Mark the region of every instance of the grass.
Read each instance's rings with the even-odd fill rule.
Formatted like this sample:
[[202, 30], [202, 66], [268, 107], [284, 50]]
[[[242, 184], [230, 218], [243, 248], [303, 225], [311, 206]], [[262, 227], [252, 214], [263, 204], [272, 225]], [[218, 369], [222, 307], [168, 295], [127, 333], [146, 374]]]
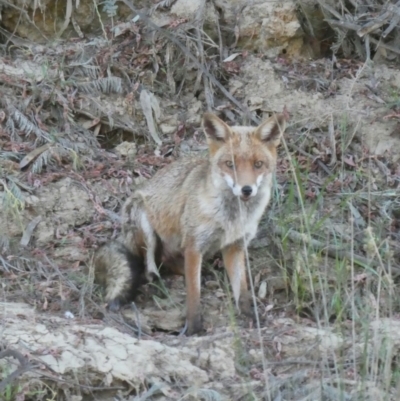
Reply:
[[[18, 383], [9, 383], [11, 384], [7, 384], [4, 390], [5, 391], [0, 392], [0, 399], [4, 401], [14, 401], [21, 390], [21, 388]], [[6, 378], [12, 372], [7, 368], [6, 368], [2, 370], [4, 371], [0, 371], [0, 375], [2, 378]]]
[[162, 310], [172, 308], [181, 307], [184, 305], [178, 305], [175, 301], [171, 294], [170, 290], [166, 287], [164, 280], [162, 278], [159, 280], [157, 280], [151, 283], [150, 282], [150, 286], [155, 288], [157, 291], [159, 295], [153, 294], [152, 298], [155, 304]]
[[[291, 290], [299, 312], [303, 306], [310, 308], [318, 327], [338, 329], [351, 341], [348, 358], [357, 380], [352, 380], [353, 390], [351, 395], [346, 375], [349, 370], [341, 368], [337, 361], [332, 360], [334, 368], [339, 376], [340, 399], [372, 399], [369, 391], [374, 388], [384, 394], [382, 399], [391, 399], [390, 393], [393, 389], [390, 385], [393, 360], [393, 354], [388, 353], [385, 342], [391, 343], [390, 347], [393, 351], [393, 338], [382, 340], [382, 345], [377, 348], [371, 346], [370, 339], [366, 334], [372, 330], [369, 324], [372, 320], [393, 316], [393, 312], [400, 312], [382, 304], [397, 302], [393, 287], [394, 283], [387, 271], [390, 267], [390, 251], [383, 252], [384, 247], [389, 245], [383, 235], [385, 223], [381, 221], [370, 221], [370, 225], [364, 230], [364, 244], [359, 244], [354, 239], [354, 220], [350, 216], [352, 211], [346, 210], [346, 202], [341, 202], [334, 218], [339, 224], [346, 225], [346, 215], [351, 234], [351, 244], [336, 235], [330, 236], [320, 221], [333, 217], [328, 215], [315, 217], [317, 206], [309, 205], [302, 190], [310, 172], [300, 172], [293, 161], [292, 174], [296, 189], [291, 184], [284, 202], [289, 203], [287, 209], [282, 202], [279, 208], [274, 208], [277, 215], [273, 217], [279, 223], [294, 210], [300, 210], [300, 215], [296, 222], [291, 221], [291, 229], [295, 223], [296, 229], [304, 233], [305, 237], [318, 235], [330, 244], [334, 242], [335, 246], [346, 246], [354, 255], [365, 249], [371, 260], [376, 259], [379, 267], [375, 270], [368, 266], [364, 269], [357, 266], [350, 260], [337, 259], [333, 260], [322, 256], [306, 242], [298, 245], [291, 276]], [[350, 198], [354, 205], [360, 200], [355, 191]], [[365, 284], [356, 278], [365, 274], [367, 278]], [[323, 188], [318, 196], [321, 200], [327, 196]], [[286, 245], [284, 241], [282, 245], [284, 252]], [[345, 328], [351, 322], [350, 330]], [[358, 177], [360, 181], [365, 177]], [[367, 201], [371, 205], [371, 198]]]

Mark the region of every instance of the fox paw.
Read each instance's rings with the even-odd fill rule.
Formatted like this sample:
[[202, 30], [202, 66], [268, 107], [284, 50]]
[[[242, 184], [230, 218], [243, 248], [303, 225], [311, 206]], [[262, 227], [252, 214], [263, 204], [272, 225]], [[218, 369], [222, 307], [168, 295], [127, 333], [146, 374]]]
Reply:
[[189, 320], [186, 319], [185, 325], [183, 329], [181, 331], [179, 335], [181, 336], [182, 335], [191, 336], [195, 334], [199, 333], [203, 331], [203, 325], [202, 316], [200, 315], [201, 316], [196, 316], [196, 318]]
[[122, 304], [120, 299], [118, 298], [116, 298], [108, 302], [107, 307], [107, 309], [111, 312], [118, 312], [121, 308]]
[[154, 281], [155, 281], [160, 278], [159, 274], [158, 274], [154, 272], [146, 272], [145, 274], [145, 278], [148, 283], [150, 283]]
[[152, 266], [154, 267], [147, 268], [145, 272], [145, 277], [148, 282], [152, 282], [157, 279], [160, 278], [160, 275], [158, 270], [156, 266]]
[[239, 301], [239, 305], [240, 311], [241, 314], [254, 320], [255, 319], [255, 315], [252, 297], [250, 292], [242, 294], [242, 295]]

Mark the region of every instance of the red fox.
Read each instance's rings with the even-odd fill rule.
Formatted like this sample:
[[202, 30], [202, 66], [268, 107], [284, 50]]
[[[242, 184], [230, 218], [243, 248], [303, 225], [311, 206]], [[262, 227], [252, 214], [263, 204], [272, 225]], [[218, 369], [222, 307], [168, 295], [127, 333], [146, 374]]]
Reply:
[[276, 168], [277, 148], [285, 127], [285, 119], [282, 114], [274, 115], [256, 127], [236, 126], [230, 127], [214, 114], [204, 113], [202, 125], [208, 144], [208, 157], [187, 156], [176, 161], [160, 170], [129, 197], [122, 208], [122, 232], [118, 240], [100, 248], [95, 257], [95, 269], [97, 281], [105, 286], [109, 310], [118, 310], [122, 304], [132, 300], [145, 277], [149, 280], [159, 275], [157, 266], [161, 264], [174, 272], [185, 276], [186, 290], [186, 334], [191, 335], [202, 330], [200, 302], [201, 264], [204, 258], [221, 251], [232, 289], [237, 310], [252, 315], [252, 304], [247, 284], [245, 262], [245, 247], [255, 237], [259, 222], [270, 200], [273, 174]]

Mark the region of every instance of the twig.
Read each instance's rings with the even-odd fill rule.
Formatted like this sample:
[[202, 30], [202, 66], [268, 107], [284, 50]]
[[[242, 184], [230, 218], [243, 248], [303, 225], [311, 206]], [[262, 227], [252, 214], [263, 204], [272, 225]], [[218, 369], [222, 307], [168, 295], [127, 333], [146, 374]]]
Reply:
[[388, 11], [383, 14], [374, 20], [366, 24], [358, 30], [357, 31], [358, 37], [362, 37], [378, 29], [386, 23], [389, 18], [390, 18], [391, 14], [389, 11]]
[[354, 23], [348, 21], [338, 20], [329, 19], [325, 19], [326, 22], [335, 27], [337, 27], [351, 30], [358, 31], [361, 27], [358, 25]]
[[27, 371], [31, 370], [39, 366], [35, 364], [31, 364], [21, 353], [15, 350], [11, 349], [6, 349], [0, 353], [0, 359], [10, 357], [12, 357], [18, 360], [21, 366], [13, 372], [0, 382], [0, 393], [17, 378]]
[[[136, 336], [138, 336], [139, 330], [139, 328], [131, 325], [124, 321], [126, 320], [122, 319], [124, 318], [118, 319], [114, 316], [110, 315], [108, 317], [112, 320], [119, 324], [120, 324], [128, 328], [133, 331]], [[144, 328], [140, 327], [140, 334], [141, 338], [143, 336], [150, 338], [153, 337], [150, 335], [152, 334], [142, 329]]]
[[38, 216], [29, 222], [26, 228], [20, 241], [20, 245], [24, 247], [26, 247], [29, 243], [34, 230], [41, 220], [43, 218], [40, 215]]
[[[86, 389], [92, 391], [104, 391], [123, 390], [127, 388], [120, 386], [100, 387], [85, 385], [78, 383], [74, 382], [74, 385], [78, 386], [79, 388]], [[45, 372], [40, 372], [40, 376], [59, 383], [71, 384], [71, 380], [66, 380], [55, 377]]]
[[383, 48], [392, 52], [400, 55], [400, 49], [394, 47], [390, 45], [383, 43], [383, 42], [372, 37], [370, 37], [370, 41], [375, 44], [376, 44], [378, 48], [379, 46]]
[[400, 15], [398, 15], [396, 14], [392, 19], [388, 28], [382, 33], [382, 37], [385, 38], [389, 35], [392, 30], [397, 27], [399, 22], [400, 22]]
[[135, 314], [136, 319], [137, 331], [137, 336], [139, 340], [141, 339], [142, 329], [140, 319], [140, 315], [135, 303], [136, 302], [132, 302], [131, 305], [132, 308]]
[[341, 20], [342, 17], [340, 13], [338, 12], [332, 7], [324, 2], [325, 1], [319, 0], [318, 2], [321, 7], [333, 15], [339, 20]]
[[[201, 36], [201, 29], [203, 28], [204, 20], [203, 9], [204, 11], [204, 1], [203, 1], [196, 14], [195, 20], [196, 24], [195, 31], [195, 40], [197, 44], [197, 49], [198, 57], [200, 60], [201, 65], [205, 65], [204, 49]], [[203, 74], [202, 73], [203, 69], [198, 69], [197, 74], [196, 80], [194, 84], [193, 92], [196, 93], [199, 89], [202, 79]], [[205, 92], [207, 88], [207, 79], [204, 78]], [[207, 95], [206, 100], [207, 102]]]
[[60, 30], [57, 34], [57, 37], [60, 38], [64, 32], [68, 27], [69, 23], [70, 24], [73, 8], [72, 4], [72, 0], [67, 0], [66, 3], [66, 13], [64, 22]]
[[[351, 22], [345, 21], [341, 21], [330, 19], [326, 19], [324, 20], [330, 24], [330, 25], [334, 27], [338, 27], [355, 31], [358, 31], [361, 27], [358, 25]], [[373, 43], [385, 49], [397, 54], [400, 54], [400, 49], [394, 47], [390, 45], [384, 43], [380, 40], [373, 38], [370, 34], [369, 39], [372, 43]]]

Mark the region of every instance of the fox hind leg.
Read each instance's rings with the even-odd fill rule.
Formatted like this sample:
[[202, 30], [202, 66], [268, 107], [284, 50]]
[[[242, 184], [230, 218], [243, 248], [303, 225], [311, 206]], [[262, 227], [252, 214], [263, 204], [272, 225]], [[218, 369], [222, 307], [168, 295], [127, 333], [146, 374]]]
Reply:
[[185, 326], [181, 333], [182, 335], [185, 331], [188, 336], [202, 331], [203, 326], [200, 303], [200, 293], [201, 289], [200, 286], [201, 274], [202, 254], [195, 249], [190, 247], [185, 250], [184, 259], [185, 271], [186, 293], [186, 321]]
[[145, 273], [148, 281], [152, 281], [154, 277], [159, 277], [159, 272], [157, 267], [157, 263], [162, 258], [158, 255], [161, 251], [161, 245], [159, 239], [148, 218], [146, 212], [143, 199], [140, 194], [140, 192], [136, 192], [126, 201], [121, 211], [122, 223], [122, 235], [126, 244], [129, 249], [134, 249], [140, 253], [144, 253], [144, 257], [146, 261]]

